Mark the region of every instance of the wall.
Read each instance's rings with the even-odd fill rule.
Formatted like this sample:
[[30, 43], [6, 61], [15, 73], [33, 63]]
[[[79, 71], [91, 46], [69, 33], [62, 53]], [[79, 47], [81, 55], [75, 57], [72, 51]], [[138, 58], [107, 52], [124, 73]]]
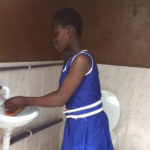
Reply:
[[101, 86], [103, 90], [108, 90], [114, 93], [118, 98], [120, 104], [121, 110], [121, 114], [120, 119], [118, 125], [115, 130], [116, 133], [118, 137], [117, 142], [117, 146], [116, 150], [146, 150], [150, 149], [150, 145], [149, 141], [150, 137], [150, 116], [149, 118], [150, 110], [150, 103], [149, 99], [150, 95], [150, 79], [149, 81], [150, 73], [150, 69], [142, 68], [130, 67], [120, 66], [108, 65], [98, 64], [100, 75]]
[[[4, 71], [0, 71], [0, 85], [5, 85], [9, 87], [10, 88], [10, 92], [12, 95], [33, 96], [41, 96], [57, 89], [58, 87], [58, 81], [59, 79], [62, 66], [60, 65], [58, 66], [47, 67], [41, 68], [36, 68], [25, 70]], [[54, 150], [58, 150], [60, 147], [61, 143], [60, 136], [63, 132], [63, 123], [60, 123], [56, 125], [41, 131], [37, 133], [32, 136], [18, 142], [12, 145], [11, 146], [11, 150], [50, 150], [48, 149]], [[62, 114], [63, 108], [64, 107], [52, 108], [45, 108], [39, 107], [40, 111], [39, 115], [34, 121], [27, 125], [23, 127], [14, 129], [13, 132], [13, 136], [18, 134], [28, 129], [34, 128], [44, 124], [50, 121], [56, 120], [58, 118], [62, 118], [63, 112]], [[25, 62], [23, 63], [0, 63], [0, 67], [8, 66], [33, 64], [54, 63], [56, 62]], [[0, 129], [0, 147], [2, 143], [2, 132]]]
[[83, 18], [84, 22], [83, 39], [85, 47], [90, 50], [93, 54], [98, 63], [119, 65], [126, 66], [131, 66], [150, 67], [150, 50], [149, 52], [150, 46], [149, 42], [150, 36], [150, 32], [149, 28], [150, 24], [150, 1], [144, 0], [103, 0], [68, 0], [68, 6], [77, 9], [80, 13]]
[[0, 0], [0, 35], [0, 62], [4, 62], [29, 61], [35, 61], [58, 60], [59, 58], [58, 54], [54, 48], [52, 44], [51, 39], [50, 28], [51, 18], [57, 10], [61, 8], [66, 6], [66, 0], [60, 1], [62, 0], [43, 0], [45, 1], [39, 0], [20, 0], [22, 1], [14, 0], [9, 1], [7, 0]]
[[[150, 133], [149, 135], [150, 128], [149, 123], [150, 125], [149, 113], [150, 115], [150, 103], [149, 99], [150, 95], [149, 93], [150, 89], [150, 82], [149, 78], [150, 74], [150, 69], [142, 68], [119, 66], [98, 64], [100, 75], [101, 86], [103, 90], [108, 90], [114, 93], [118, 98], [120, 104], [121, 110], [121, 114], [120, 119], [118, 125], [115, 130], [118, 137], [117, 144], [117, 150], [142, 150], [146, 150], [150, 149], [149, 138], [150, 140]], [[11, 94], [15, 95], [38, 96], [42, 95], [57, 89], [58, 85], [58, 81], [61, 69], [62, 66], [56, 66], [54, 67], [50, 67], [33, 69], [29, 70], [7, 71], [0, 73], [0, 80], [1, 84], [9, 86], [11, 90]], [[62, 123], [42, 131], [15, 144], [11, 146], [11, 150], [20, 150], [33, 149], [41, 150], [41, 149], [45, 150], [49, 149], [58, 150], [60, 147], [62, 139], [63, 127], [64, 123]], [[65, 108], [40, 108], [40, 115], [30, 124], [24, 127], [14, 130], [13, 135], [17, 134], [29, 128], [38, 126], [48, 121], [50, 121], [62, 116], [62, 112]], [[4, 66], [6, 65], [1, 63], [0, 66]], [[2, 140], [2, 132], [0, 135]], [[18, 63], [21, 64], [27, 64], [25, 63]]]
[[121, 0], [123, 1], [115, 0], [108, 1], [104, 0], [81, 0], [58, 0], [54, 1], [50, 0], [45, 0], [44, 2], [41, 0], [21, 0], [23, 1], [12, 0], [10, 1], [0, 0], [0, 34], [1, 32], [0, 39], [0, 62], [13, 61], [30, 61], [53, 60], [58, 60], [60, 55], [55, 51], [51, 42], [50, 25], [50, 20], [52, 16], [55, 12], [61, 8], [66, 7], [73, 7], [79, 11], [83, 18], [84, 22], [83, 39], [85, 47], [86, 48], [92, 51], [93, 54], [98, 63], [131, 66], [150, 67], [150, 50], [149, 52], [150, 46], [149, 42], [150, 34], [149, 28], [150, 24], [150, 12], [149, 14], [150, 1], [144, 0]]

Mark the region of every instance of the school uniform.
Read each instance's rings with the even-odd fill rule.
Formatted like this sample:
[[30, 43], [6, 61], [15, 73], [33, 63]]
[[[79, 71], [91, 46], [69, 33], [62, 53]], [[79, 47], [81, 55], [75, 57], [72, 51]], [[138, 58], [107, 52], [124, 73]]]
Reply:
[[64, 113], [66, 117], [66, 121], [65, 125], [63, 141], [62, 145], [61, 150], [114, 150], [109, 132], [108, 119], [104, 111], [103, 110], [101, 98], [101, 91], [99, 78], [99, 74], [98, 70], [97, 65], [91, 54], [86, 50], [83, 50], [79, 52], [70, 57], [63, 67], [59, 83], [60, 87], [63, 82], [68, 73], [70, 68], [73, 61], [78, 55], [83, 54], [87, 55], [91, 58], [92, 62], [92, 66], [88, 73], [85, 75], [81, 83], [69, 100], [66, 104], [66, 109], [67, 109]]

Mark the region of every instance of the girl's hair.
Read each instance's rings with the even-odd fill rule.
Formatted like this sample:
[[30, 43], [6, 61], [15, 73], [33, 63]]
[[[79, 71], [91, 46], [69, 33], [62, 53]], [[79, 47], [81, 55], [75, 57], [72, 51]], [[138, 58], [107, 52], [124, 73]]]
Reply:
[[72, 25], [75, 29], [78, 36], [80, 37], [82, 32], [83, 23], [82, 19], [80, 15], [75, 9], [71, 8], [64, 8], [62, 9], [55, 14], [52, 19], [52, 21], [54, 21], [59, 24], [63, 26], [64, 27], [66, 27], [68, 25]]

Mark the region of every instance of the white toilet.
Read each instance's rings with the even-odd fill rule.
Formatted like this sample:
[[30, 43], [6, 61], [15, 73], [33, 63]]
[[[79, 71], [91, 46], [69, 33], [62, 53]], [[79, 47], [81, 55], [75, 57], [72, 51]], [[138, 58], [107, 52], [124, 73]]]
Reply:
[[119, 102], [117, 98], [112, 92], [103, 90], [101, 91], [102, 95], [102, 98], [103, 108], [106, 113], [108, 117], [109, 123], [109, 128], [111, 136], [112, 142], [114, 146], [114, 148], [116, 147], [116, 143], [117, 137], [114, 131], [113, 131], [117, 125], [119, 120], [120, 114], [120, 107]]

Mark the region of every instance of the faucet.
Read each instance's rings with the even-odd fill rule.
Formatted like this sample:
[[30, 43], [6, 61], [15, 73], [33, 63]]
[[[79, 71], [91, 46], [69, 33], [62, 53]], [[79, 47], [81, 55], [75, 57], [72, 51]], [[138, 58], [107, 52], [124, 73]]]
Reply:
[[10, 91], [8, 87], [6, 86], [0, 86], [0, 89], [5, 91], [5, 95], [9, 95]]
[[9, 97], [10, 90], [9, 89], [7, 86], [4, 86], [0, 85], [0, 90], [1, 90], [5, 91], [5, 94], [0, 95], [0, 105], [3, 105], [5, 99], [8, 99]]

